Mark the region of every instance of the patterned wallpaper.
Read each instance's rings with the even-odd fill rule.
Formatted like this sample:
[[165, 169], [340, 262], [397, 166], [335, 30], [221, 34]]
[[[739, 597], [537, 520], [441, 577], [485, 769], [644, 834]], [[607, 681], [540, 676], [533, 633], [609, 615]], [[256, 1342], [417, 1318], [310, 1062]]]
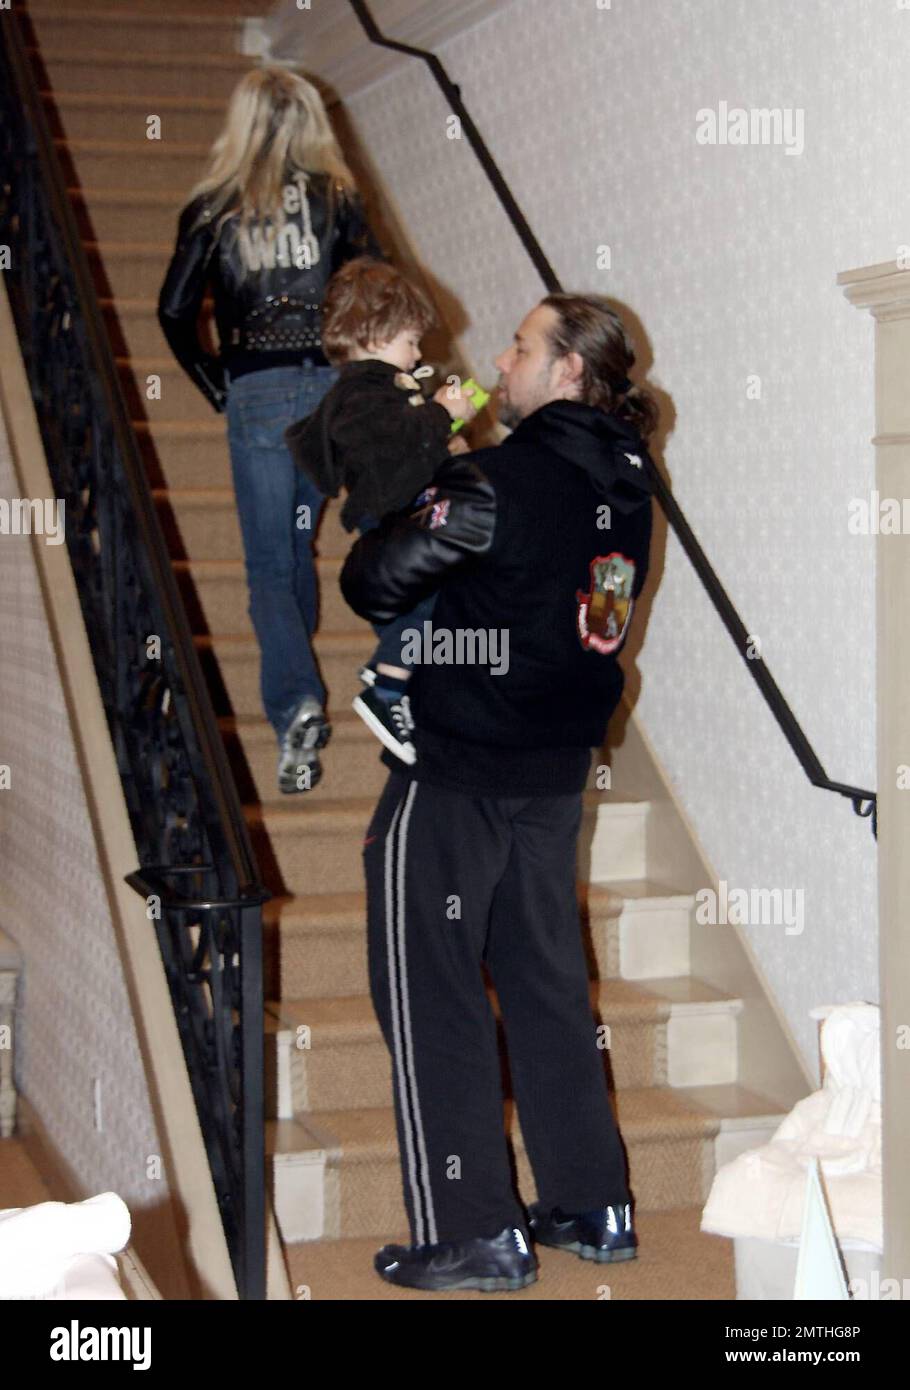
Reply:
[[[148, 1156], [161, 1154], [130, 1003], [109, 908], [29, 537], [1, 534], [0, 551], [0, 764], [9, 768], [9, 786], [0, 791], [0, 928], [17, 942], [24, 956], [15, 1034], [16, 1087], [36, 1109], [52, 1141], [89, 1195], [113, 1189], [135, 1212], [167, 1202], [167, 1178], [146, 1178]], [[21, 496], [13, 471], [5, 425], [0, 414], [0, 498]], [[95, 1129], [95, 1079], [100, 1079], [102, 1130]]]
[[[611, 294], [639, 333], [639, 365], [660, 390], [669, 431], [662, 454], [678, 498], [822, 762], [833, 779], [874, 787], [874, 539], [847, 533], [848, 502], [873, 488], [873, 322], [846, 303], [834, 280], [840, 270], [893, 259], [910, 239], [909, 126], [910, 12], [891, 0], [649, 0], [517, 0], [439, 51], [564, 286]], [[659, 581], [637, 666], [640, 716], [718, 874], [732, 886], [804, 889], [805, 927], [799, 935], [768, 926], [745, 929], [813, 1074], [818, 1070], [812, 1005], [878, 997], [874, 840], [845, 800], [809, 787], [673, 536], [654, 555]], [[348, 102], [353, 124], [405, 218], [420, 260], [459, 298], [469, 321], [463, 342], [473, 369], [485, 383], [496, 379], [490, 362], [543, 291], [464, 139], [448, 139], [446, 102], [422, 62], [415, 62]], [[778, 143], [698, 143], [706, 109], [726, 134], [735, 108], [779, 111]]]

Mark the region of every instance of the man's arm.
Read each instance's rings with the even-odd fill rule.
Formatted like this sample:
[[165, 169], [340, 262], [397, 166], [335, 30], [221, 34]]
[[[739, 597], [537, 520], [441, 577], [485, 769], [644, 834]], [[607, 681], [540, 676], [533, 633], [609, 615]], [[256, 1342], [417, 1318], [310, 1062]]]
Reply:
[[492, 548], [496, 517], [496, 497], [493, 486], [469, 456], [445, 461], [434, 477], [433, 484], [419, 497], [415, 509], [394, 514], [356, 541], [343, 567], [340, 584], [347, 603], [361, 616], [381, 625], [410, 610], [423, 598], [436, 590], [449, 574], [469, 560], [483, 556]]

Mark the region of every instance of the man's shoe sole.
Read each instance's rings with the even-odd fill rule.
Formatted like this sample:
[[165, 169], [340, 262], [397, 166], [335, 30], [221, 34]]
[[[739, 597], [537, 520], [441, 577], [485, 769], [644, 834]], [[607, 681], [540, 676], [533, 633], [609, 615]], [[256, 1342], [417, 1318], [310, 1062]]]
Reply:
[[455, 1282], [446, 1282], [439, 1279], [403, 1280], [391, 1277], [381, 1271], [377, 1271], [385, 1282], [401, 1287], [415, 1288], [419, 1290], [440, 1292], [464, 1290], [474, 1290], [485, 1292], [517, 1291], [537, 1282], [538, 1276], [536, 1269], [525, 1275], [510, 1278], [503, 1276], [468, 1276]]
[[351, 706], [367, 726], [389, 751], [396, 755], [399, 759], [409, 765], [413, 765], [416, 761], [416, 750], [406, 751], [394, 738], [363, 701], [360, 696], [355, 696]]
[[532, 1233], [532, 1238], [536, 1244], [575, 1254], [581, 1258], [599, 1263], [616, 1263], [631, 1260], [637, 1258], [637, 1247], [621, 1247], [610, 1249], [585, 1245], [580, 1242], [566, 1243], [545, 1240], [538, 1235]]

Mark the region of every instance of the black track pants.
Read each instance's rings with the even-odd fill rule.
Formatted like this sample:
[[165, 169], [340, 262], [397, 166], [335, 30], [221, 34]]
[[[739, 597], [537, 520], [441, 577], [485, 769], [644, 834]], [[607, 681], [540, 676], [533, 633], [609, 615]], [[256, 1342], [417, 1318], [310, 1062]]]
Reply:
[[376, 809], [363, 846], [368, 900], [368, 950], [372, 1000], [392, 1057], [394, 1097], [405, 1201], [415, 1245], [490, 1235], [523, 1218], [512, 1181], [504, 1131], [502, 1086], [495, 1025], [481, 970], [485, 959], [500, 1001], [515, 1101], [540, 1200], [573, 1213], [629, 1200], [622, 1146], [609, 1103], [602, 1050], [598, 1047], [575, 891], [575, 856], [581, 813], [581, 794], [508, 798], [469, 795], [422, 784], [392, 772]]

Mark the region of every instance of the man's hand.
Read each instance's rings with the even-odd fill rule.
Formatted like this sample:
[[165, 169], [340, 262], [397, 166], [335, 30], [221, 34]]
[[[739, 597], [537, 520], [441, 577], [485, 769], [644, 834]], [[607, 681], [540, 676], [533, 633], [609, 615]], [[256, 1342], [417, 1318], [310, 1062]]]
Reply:
[[462, 454], [471, 452], [471, 447], [461, 434], [457, 434], [450, 439], [447, 446], [448, 450], [451, 454]]

